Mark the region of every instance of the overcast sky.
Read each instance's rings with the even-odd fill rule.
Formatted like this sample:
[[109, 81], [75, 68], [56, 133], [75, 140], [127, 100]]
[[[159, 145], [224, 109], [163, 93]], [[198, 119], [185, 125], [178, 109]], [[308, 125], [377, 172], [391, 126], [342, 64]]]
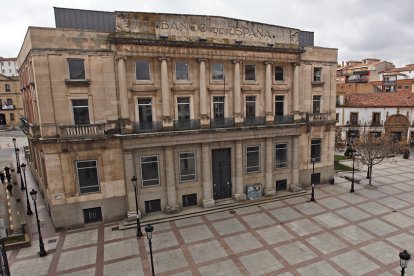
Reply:
[[0, 13], [0, 56], [7, 57], [14, 57], [18, 54], [28, 26], [55, 27], [53, 7], [99, 10], [104, 11], [133, 11], [209, 15], [216, 15], [296, 28], [315, 32], [315, 46], [339, 48], [338, 62], [350, 60], [360, 60], [366, 58], [378, 58], [392, 62], [397, 66], [402, 66], [409, 63], [414, 63], [414, 0], [387, 1], [383, 0], [273, 0], [170, 0], [95, 0], [62, 0], [58, 1], [46, 0], [13, 0], [2, 6]]

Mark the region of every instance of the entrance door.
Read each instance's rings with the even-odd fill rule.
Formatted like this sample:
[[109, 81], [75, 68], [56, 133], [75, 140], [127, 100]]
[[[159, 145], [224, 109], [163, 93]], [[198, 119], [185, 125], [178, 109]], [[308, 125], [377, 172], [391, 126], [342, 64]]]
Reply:
[[226, 149], [218, 149], [212, 151], [212, 159], [213, 181], [213, 196], [214, 200], [219, 199], [227, 198], [231, 197], [231, 165], [230, 148]]
[[6, 125], [6, 118], [5, 114], [1, 113], [0, 116], [0, 125]]

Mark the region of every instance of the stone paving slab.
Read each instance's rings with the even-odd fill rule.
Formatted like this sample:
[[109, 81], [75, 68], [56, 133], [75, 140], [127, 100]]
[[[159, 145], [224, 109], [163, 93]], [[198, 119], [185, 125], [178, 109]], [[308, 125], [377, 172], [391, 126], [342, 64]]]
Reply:
[[[399, 252], [404, 249], [414, 254], [414, 187], [414, 173], [410, 173], [414, 165], [414, 160], [397, 159], [396, 163], [385, 163], [374, 169], [373, 190], [366, 187], [365, 171], [357, 174], [363, 181], [355, 187], [355, 193], [349, 194], [350, 182], [341, 178], [336, 178], [335, 185], [317, 185], [316, 190], [316, 202], [309, 202], [309, 196], [265, 203], [229, 211], [224, 211], [173, 221], [154, 224], [153, 249], [156, 275], [164, 276], [169, 275], [281, 275], [399, 275]], [[63, 231], [57, 236], [56, 251], [43, 258], [37, 257], [38, 245], [35, 240], [32, 246], [8, 252], [12, 275], [150, 275], [149, 245], [146, 238], [136, 239], [136, 229], [121, 231], [114, 228], [114, 224], [101, 224], [88, 229], [79, 229], [71, 231]], [[414, 263], [409, 263], [406, 275], [414, 275]], [[379, 180], [381, 174], [386, 175], [388, 184]]]

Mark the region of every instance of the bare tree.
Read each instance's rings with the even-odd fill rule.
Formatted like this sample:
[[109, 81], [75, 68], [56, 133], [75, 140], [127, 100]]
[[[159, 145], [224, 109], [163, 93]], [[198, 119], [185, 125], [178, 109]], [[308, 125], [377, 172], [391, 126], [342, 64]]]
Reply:
[[406, 145], [406, 143], [395, 141], [387, 135], [383, 135], [379, 137], [376, 136], [371, 133], [366, 133], [365, 131], [361, 133], [359, 138], [355, 139], [353, 146], [356, 154], [360, 156], [359, 161], [363, 164], [367, 166], [369, 171], [369, 186], [372, 186], [372, 178], [373, 166], [378, 165], [387, 158], [392, 157], [394, 153], [399, 153], [403, 150]]
[[335, 149], [340, 152], [345, 150], [346, 144], [345, 140], [343, 139], [342, 138], [342, 133], [343, 129], [340, 127], [335, 130]]

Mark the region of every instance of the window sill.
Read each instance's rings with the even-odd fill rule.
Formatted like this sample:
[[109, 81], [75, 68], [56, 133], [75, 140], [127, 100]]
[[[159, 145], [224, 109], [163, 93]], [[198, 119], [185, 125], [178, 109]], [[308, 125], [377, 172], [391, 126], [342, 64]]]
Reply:
[[91, 82], [90, 79], [78, 79], [80, 80], [74, 79], [75, 80], [70, 79], [66, 79], [65, 81], [66, 85], [71, 86], [89, 86]]
[[312, 86], [321, 86], [325, 84], [325, 82], [323, 81], [313, 81], [311, 82]]

